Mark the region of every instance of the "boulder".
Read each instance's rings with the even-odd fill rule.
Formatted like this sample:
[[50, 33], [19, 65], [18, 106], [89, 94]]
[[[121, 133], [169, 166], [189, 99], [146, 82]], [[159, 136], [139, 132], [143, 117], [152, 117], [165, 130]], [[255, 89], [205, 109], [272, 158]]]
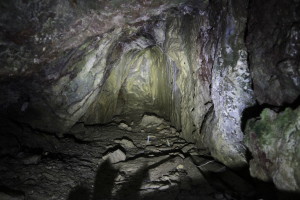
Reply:
[[132, 148], [136, 148], [136, 146], [133, 142], [132, 140], [125, 138], [121, 138], [123, 139], [115, 139], [114, 142], [119, 144], [123, 147], [127, 149], [127, 148], [131, 149]]
[[122, 150], [118, 149], [116, 150], [108, 153], [102, 157], [104, 161], [105, 160], [107, 160], [108, 159], [112, 164], [120, 162], [126, 160], [126, 155]]
[[264, 109], [260, 115], [260, 118], [256, 119], [252, 119], [248, 121], [245, 132], [246, 132], [245, 144], [249, 149], [253, 157], [253, 158], [250, 162], [250, 172], [253, 177], [266, 181], [272, 180], [278, 189], [289, 191], [300, 191], [300, 123], [300, 106], [294, 110], [288, 108], [282, 112], [277, 113], [269, 109]]
[[153, 115], [144, 115], [139, 125], [143, 127], [152, 127], [150, 126], [154, 127], [153, 126], [157, 127], [161, 125], [164, 121], [164, 119], [157, 117]]

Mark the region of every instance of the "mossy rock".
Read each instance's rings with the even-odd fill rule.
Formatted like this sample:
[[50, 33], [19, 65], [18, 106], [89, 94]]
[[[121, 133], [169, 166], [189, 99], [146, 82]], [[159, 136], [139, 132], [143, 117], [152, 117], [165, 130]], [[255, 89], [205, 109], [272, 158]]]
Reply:
[[250, 163], [250, 171], [252, 176], [264, 180], [271, 179], [279, 189], [290, 191], [300, 191], [300, 150], [299, 146], [300, 142], [300, 107], [294, 110], [290, 108], [285, 109], [283, 112], [277, 113], [269, 109], [264, 109], [260, 115], [260, 118], [249, 120], [246, 126], [245, 135], [246, 133], [245, 142], [246, 145], [252, 154], [253, 158]]

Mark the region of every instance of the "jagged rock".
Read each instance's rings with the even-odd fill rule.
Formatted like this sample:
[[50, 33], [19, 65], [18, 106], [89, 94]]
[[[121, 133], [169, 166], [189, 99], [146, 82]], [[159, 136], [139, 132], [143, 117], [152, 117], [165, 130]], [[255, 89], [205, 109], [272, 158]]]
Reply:
[[169, 134], [170, 132], [170, 130], [166, 129], [162, 129], [164, 130], [160, 130], [159, 133], [162, 134]]
[[181, 150], [183, 153], [187, 153], [195, 148], [195, 145], [191, 144], [187, 144], [189, 145], [185, 145]]
[[124, 123], [120, 123], [118, 127], [121, 129], [129, 131], [132, 131], [132, 128], [128, 126], [128, 125]]
[[[182, 153], [176, 152], [174, 153], [169, 153], [169, 155], [176, 156], [178, 155], [179, 156], [184, 159], [185, 157]], [[171, 148], [170, 149], [171, 151]]]
[[[247, 50], [243, 39], [245, 33], [247, 13], [246, 10], [247, 4], [245, 1], [241, 1], [233, 7], [238, 6], [240, 9], [232, 9], [230, 12], [226, 13], [227, 17], [231, 21], [227, 21], [224, 35], [222, 38], [223, 43], [219, 43], [216, 51], [217, 57], [212, 70], [212, 85], [211, 96], [214, 107], [214, 119], [211, 132], [207, 132], [207, 141], [204, 141], [209, 148], [214, 157], [226, 165], [234, 168], [244, 166], [246, 166], [245, 149], [242, 143], [243, 139], [243, 133], [241, 129], [241, 120], [244, 109], [254, 104], [253, 93], [251, 85], [251, 78], [247, 58]], [[242, 7], [244, 11], [238, 12]], [[227, 33], [230, 29], [230, 34]]]
[[265, 181], [272, 180], [277, 188], [287, 191], [300, 191], [300, 186], [299, 182], [300, 178], [300, 150], [299, 146], [300, 136], [300, 106], [297, 109], [293, 110], [289, 108], [285, 109], [283, 112], [277, 113], [269, 109], [264, 109], [260, 115], [260, 119], [252, 119], [248, 121], [245, 132], [246, 132], [245, 142], [247, 146], [252, 154], [253, 158], [250, 162], [250, 172], [252, 176]]
[[176, 169], [179, 170], [183, 170], [185, 168], [184, 165], [180, 164], [176, 166]]
[[122, 151], [119, 149], [116, 150], [108, 153], [102, 157], [103, 160], [107, 160], [108, 159], [112, 164], [120, 162], [126, 160], [126, 154]]
[[172, 134], [175, 134], [177, 131], [175, 128], [171, 127], [170, 130]]
[[162, 179], [162, 180], [166, 180], [169, 181], [167, 180], [174, 181], [179, 181], [180, 180], [180, 176], [178, 172], [174, 172], [176, 173], [171, 173], [168, 175], [163, 176]]
[[159, 127], [164, 121], [164, 119], [156, 117], [157, 116], [151, 115], [144, 115], [139, 125], [143, 127]]
[[177, 166], [182, 165], [183, 159], [179, 156], [177, 156], [168, 160], [156, 167], [149, 170], [149, 180], [153, 181], [157, 180], [164, 175], [171, 171], [176, 169]]
[[162, 162], [169, 159], [169, 156], [163, 155], [165, 156], [160, 156], [148, 158], [141, 157], [133, 160], [126, 161], [126, 163], [116, 163], [114, 166], [118, 168], [120, 172], [121, 172], [129, 176], [132, 175], [139, 170], [143, 168], [147, 168], [148, 167], [156, 164], [157, 163]]
[[165, 123], [160, 124], [157, 128], [156, 126], [156, 130], [162, 131], [163, 130], [170, 130], [170, 126], [164, 121], [163, 122]]
[[[251, 30], [246, 38], [249, 57], [250, 70], [253, 78], [253, 85], [255, 97], [260, 104], [265, 104], [281, 106], [287, 103], [292, 103], [300, 96], [300, 73], [299, 69], [300, 55], [300, 38], [299, 40], [300, 28], [299, 24], [300, 14], [299, 10], [300, 2], [298, 1], [293, 1], [269, 0], [262, 2], [259, 0], [253, 0], [250, 5], [249, 9], [248, 30]], [[265, 15], [266, 11], [270, 14]], [[271, 12], [275, 10], [278, 12]]]
[[203, 160], [200, 162], [198, 162], [198, 166], [202, 171], [207, 172], [212, 172], [217, 173], [224, 172], [226, 169], [227, 168], [223, 165], [219, 163], [214, 160]]
[[166, 185], [163, 183], [157, 182], [155, 183], [150, 183], [142, 185], [141, 189], [145, 190], [150, 189], [158, 189]]
[[163, 186], [159, 187], [159, 190], [166, 190], [170, 188], [170, 185], [164, 185], [166, 184], [162, 185]]
[[114, 142], [119, 144], [123, 147], [126, 148], [130, 148], [128, 149], [132, 148], [136, 148], [136, 145], [133, 143], [134, 142], [128, 139], [124, 138], [122, 139], [118, 139], [114, 140]]

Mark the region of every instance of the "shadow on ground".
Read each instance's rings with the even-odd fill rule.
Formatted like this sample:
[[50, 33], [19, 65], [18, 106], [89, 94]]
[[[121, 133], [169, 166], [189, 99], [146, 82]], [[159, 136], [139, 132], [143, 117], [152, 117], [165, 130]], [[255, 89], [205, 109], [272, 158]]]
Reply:
[[[68, 200], [107, 200], [112, 199], [112, 192], [114, 185], [114, 181], [118, 174], [118, 170], [114, 169], [111, 164], [109, 160], [105, 160], [100, 166], [97, 171], [97, 172], [94, 184], [93, 192], [91, 193], [87, 187], [80, 185], [74, 188], [69, 194]], [[145, 167], [140, 168], [130, 179], [127, 183], [122, 186], [115, 198], [119, 199], [128, 200], [135, 200], [139, 199], [139, 192], [138, 194], [139, 189], [142, 184], [143, 180], [148, 177], [148, 169]]]
[[[231, 199], [252, 200], [262, 199], [267, 200], [295, 200], [300, 199], [298, 194], [288, 192], [278, 191], [273, 185], [259, 181], [257, 181], [249, 177], [245, 177], [246, 172], [242, 170], [238, 173], [246, 180], [251, 181], [254, 188], [251, 189], [242, 187], [244, 183], [234, 183], [230, 181], [239, 180], [232, 178], [233, 174], [232, 172], [204, 173], [200, 170], [205, 176], [206, 180], [208, 180], [209, 185], [213, 187], [215, 191], [209, 194], [206, 191], [200, 191], [206, 188], [194, 188], [194, 190], [181, 190], [177, 187], [169, 187], [163, 191], [154, 191], [140, 196], [140, 189], [143, 182], [149, 178], [149, 174], [148, 171], [162, 163], [158, 163], [149, 166], [145, 165], [136, 172], [117, 190], [118, 192], [112, 196], [115, 185], [115, 180], [120, 172], [112, 166], [109, 160], [105, 160], [99, 167], [96, 174], [93, 190], [91, 193], [90, 189], [83, 185], [79, 185], [72, 189], [70, 192], [67, 200], [112, 200], [110, 199], [119, 200], [137, 200], [141, 199], [148, 200], [168, 200], [173, 199], [180, 200], [184, 200], [188, 199], [193, 200], [197, 199], [206, 200], [212, 200], [216, 199], [225, 200]], [[242, 186], [237, 188], [238, 185]]]

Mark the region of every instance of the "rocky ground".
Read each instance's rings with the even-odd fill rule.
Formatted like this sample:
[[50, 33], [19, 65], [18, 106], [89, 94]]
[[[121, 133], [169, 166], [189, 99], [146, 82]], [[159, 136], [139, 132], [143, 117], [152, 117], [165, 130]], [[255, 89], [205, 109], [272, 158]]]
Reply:
[[[1, 187], [0, 199], [10, 200], [15, 199], [65, 199], [72, 200], [79, 199], [83, 200], [88, 199], [252, 199], [257, 195], [253, 186], [242, 178], [211, 158], [206, 150], [200, 150], [180, 137], [178, 132], [163, 120], [154, 116], [145, 116], [139, 124], [133, 122], [128, 125], [122, 122], [110, 124], [105, 126], [90, 126], [86, 127], [82, 124], [78, 124], [71, 129], [72, 136], [66, 135], [62, 138], [46, 135], [41, 136], [49, 143], [36, 148], [21, 147], [8, 153], [1, 149], [0, 182]], [[22, 133], [31, 132], [27, 130]], [[49, 148], [50, 144], [55, 145]]]
[[138, 123], [114, 123], [104, 126], [85, 126], [79, 123], [71, 129], [72, 136], [66, 135], [62, 138], [54, 138], [54, 136], [44, 135], [44, 140], [55, 145], [49, 149], [44, 143], [44, 147], [31, 148], [21, 147], [17, 150], [4, 154], [4, 149], [1, 149], [0, 182], [1, 187], [0, 194], [0, 200], [15, 200], [24, 199], [28, 200], [59, 199], [78, 200], [115, 199], [190, 199], [205, 199], [209, 200], [216, 199], [260, 199], [253, 184], [214, 160], [207, 151], [198, 149], [192, 144], [179, 137], [179, 133], [164, 120], [156, 117], [147, 115]]

